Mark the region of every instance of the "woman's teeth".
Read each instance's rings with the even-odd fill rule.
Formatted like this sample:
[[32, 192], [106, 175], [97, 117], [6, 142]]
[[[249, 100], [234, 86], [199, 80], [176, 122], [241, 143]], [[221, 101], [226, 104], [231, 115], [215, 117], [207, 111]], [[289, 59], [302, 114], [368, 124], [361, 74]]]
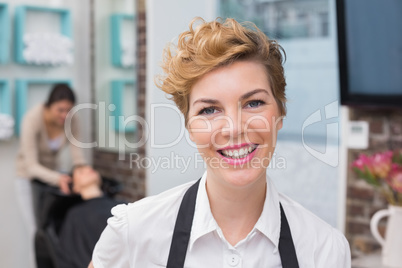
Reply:
[[236, 150], [222, 150], [220, 151], [222, 155], [229, 158], [238, 159], [246, 157], [249, 154], [256, 149], [257, 146], [255, 145], [247, 147], [246, 147]]

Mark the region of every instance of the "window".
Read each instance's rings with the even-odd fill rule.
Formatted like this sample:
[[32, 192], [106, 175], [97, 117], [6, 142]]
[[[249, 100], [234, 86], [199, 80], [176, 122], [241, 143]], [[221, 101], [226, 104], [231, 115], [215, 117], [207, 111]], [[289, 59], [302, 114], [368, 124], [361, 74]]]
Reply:
[[329, 7], [328, 0], [250, 0], [246, 1], [240, 0], [220, 0], [220, 12], [222, 16], [226, 18], [231, 17], [235, 18], [240, 21], [252, 21], [271, 38], [279, 39], [300, 38], [306, 38], [327, 37], [329, 34], [329, 13], [328, 11]]

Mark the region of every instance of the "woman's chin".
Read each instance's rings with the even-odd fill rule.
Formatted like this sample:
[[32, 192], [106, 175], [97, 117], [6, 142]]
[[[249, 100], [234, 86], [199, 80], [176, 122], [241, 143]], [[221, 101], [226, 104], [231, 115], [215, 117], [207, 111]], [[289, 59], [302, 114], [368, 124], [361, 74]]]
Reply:
[[266, 175], [266, 170], [264, 169], [251, 169], [253, 168], [247, 169], [235, 169], [231, 168], [233, 169], [228, 169], [223, 172], [222, 177], [223, 181], [229, 185], [236, 188], [240, 188], [250, 186], [261, 180], [265, 181]]

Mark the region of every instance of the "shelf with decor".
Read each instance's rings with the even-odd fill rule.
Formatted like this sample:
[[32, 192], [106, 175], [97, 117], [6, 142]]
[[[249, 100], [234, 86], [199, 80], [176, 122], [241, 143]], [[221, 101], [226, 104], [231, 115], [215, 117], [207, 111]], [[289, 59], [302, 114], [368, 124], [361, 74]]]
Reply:
[[134, 120], [126, 122], [124, 121], [131, 118], [130, 116], [137, 116], [137, 106], [131, 103], [137, 104], [137, 89], [135, 80], [131, 79], [126, 80], [115, 80], [111, 81], [111, 88], [110, 86], [111, 94], [111, 103], [114, 109], [110, 109], [111, 111], [111, 116], [115, 119], [113, 120], [114, 124], [113, 129], [118, 132], [132, 133], [136, 131], [136, 125]]
[[[67, 9], [24, 5], [16, 7], [15, 12], [15, 25], [14, 29], [15, 41], [15, 58], [16, 62], [22, 64], [51, 66], [70, 65], [74, 62], [73, 52], [72, 25], [71, 12]], [[49, 28], [54, 28], [58, 26], [58, 29], [49, 30]], [[55, 14], [57, 22], [53, 21]], [[49, 21], [43, 21], [47, 19]]]
[[135, 57], [136, 59], [135, 50], [136, 45], [135, 42], [135, 33], [136, 29], [135, 24], [135, 16], [128, 14], [114, 14], [110, 16], [111, 42], [111, 56], [112, 64], [117, 67], [126, 68], [131, 68], [135, 66]]
[[6, 114], [10, 115], [12, 114], [11, 109], [11, 94], [8, 81], [6, 80], [0, 79], [0, 113], [2, 114]]
[[5, 140], [7, 140], [13, 136], [14, 130], [14, 118], [12, 117], [11, 98], [11, 94], [8, 81], [3, 79], [0, 79], [0, 141]]
[[4, 64], [8, 62], [9, 58], [10, 40], [10, 33], [9, 31], [10, 27], [10, 21], [9, 14], [8, 5], [4, 3], [0, 3], [0, 64]]

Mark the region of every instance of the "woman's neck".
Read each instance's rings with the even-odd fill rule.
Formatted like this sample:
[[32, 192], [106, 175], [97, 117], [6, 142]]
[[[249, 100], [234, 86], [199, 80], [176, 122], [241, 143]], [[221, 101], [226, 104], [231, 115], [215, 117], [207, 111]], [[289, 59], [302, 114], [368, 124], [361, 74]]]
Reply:
[[49, 111], [46, 106], [44, 106], [43, 111], [43, 115], [45, 126], [46, 131], [49, 139], [53, 139], [59, 136], [63, 131], [63, 126], [60, 126], [54, 123], [51, 117], [51, 115]]
[[46, 124], [46, 125], [51, 124], [50, 114], [48, 109], [44, 104], [43, 109], [43, 117]]
[[51, 117], [51, 115], [49, 111], [46, 106], [44, 106], [43, 111], [43, 116], [45, 124], [45, 125], [48, 129], [50, 128], [54, 129], [52, 128], [57, 128], [57, 127], [56, 123], [55, 125]]
[[266, 180], [258, 180], [254, 183], [246, 187], [232, 188], [228, 189], [225, 184], [225, 182], [218, 182], [215, 178], [207, 179], [206, 187], [212, 213], [215, 219], [222, 230], [227, 241], [234, 246], [248, 235], [254, 227], [260, 216], [263, 210], [266, 194]]

